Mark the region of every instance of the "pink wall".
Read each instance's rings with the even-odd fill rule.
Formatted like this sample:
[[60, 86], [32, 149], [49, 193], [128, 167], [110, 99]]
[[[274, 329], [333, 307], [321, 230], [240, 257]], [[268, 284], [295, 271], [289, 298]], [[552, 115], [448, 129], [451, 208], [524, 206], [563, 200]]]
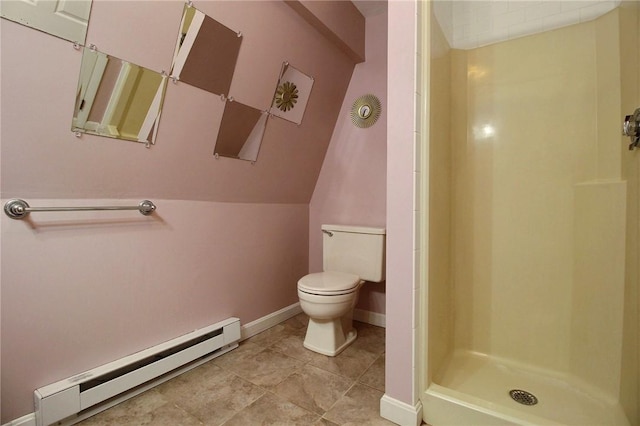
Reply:
[[365, 60], [365, 37], [364, 30], [366, 20], [352, 3], [341, 0], [326, 0], [322, 1], [312, 0], [287, 0], [286, 3], [294, 9], [309, 22], [317, 28], [319, 32], [329, 39], [334, 41], [354, 62], [358, 63]]
[[[81, 55], [69, 43], [2, 19], [1, 29], [2, 75], [1, 181], [2, 203], [16, 196], [36, 205], [130, 204], [148, 197], [158, 205], [157, 214], [146, 218], [134, 212], [35, 213], [30, 221], [14, 221], [2, 215], [1, 327], [2, 391], [1, 424], [33, 411], [33, 389], [234, 315], [240, 317], [243, 324], [296, 302], [295, 281], [308, 271], [308, 205], [353, 69], [353, 63], [283, 2], [208, 2], [196, 4], [206, 13], [245, 35], [230, 94], [243, 103], [267, 108], [284, 59], [316, 79], [302, 126], [277, 119], [270, 120], [257, 164], [227, 159], [214, 160], [212, 154], [222, 106], [219, 98], [182, 83], [169, 84], [157, 144], [149, 150], [138, 144], [86, 135], [79, 139], [69, 132]], [[184, 1], [118, 2], [94, 1], [87, 42], [96, 44], [100, 50], [158, 71], [169, 68]]]
[[414, 142], [419, 131], [419, 115], [415, 112], [421, 98], [415, 91], [418, 80], [416, 73], [417, 47], [416, 41], [418, 4], [414, 1], [390, 1], [388, 8], [388, 81], [393, 83], [388, 92], [387, 165], [387, 284], [386, 305], [386, 372], [385, 391], [388, 396], [413, 406], [417, 401], [417, 374], [414, 370], [415, 348], [417, 342], [414, 337], [418, 314], [417, 303], [419, 296], [419, 262], [420, 251], [415, 249], [414, 238], [421, 231], [415, 227], [415, 219], [418, 214], [419, 194], [413, 187], [419, 172], [420, 145]]
[[[387, 86], [387, 13], [366, 18], [366, 61], [356, 66], [340, 112], [310, 205], [309, 233], [310, 249], [310, 272], [322, 271], [322, 235], [320, 231], [321, 224], [349, 224], [382, 227], [386, 227], [386, 187], [387, 113], [386, 108]], [[383, 107], [381, 118], [371, 127], [363, 129], [353, 125], [350, 116], [351, 106], [359, 96], [370, 93], [378, 96]], [[358, 308], [380, 313], [385, 313], [385, 283], [369, 283], [361, 289]]]
[[[35, 388], [62, 379], [232, 316], [240, 317], [242, 324], [297, 302], [296, 281], [307, 272], [306, 233], [308, 228], [307, 205], [197, 202], [155, 199], [157, 214], [147, 217], [134, 212], [96, 212], [32, 214], [32, 222], [13, 220], [2, 214], [2, 405], [3, 423], [33, 411], [32, 395]], [[70, 200], [28, 199], [32, 205], [96, 205], [113, 204], [114, 200]], [[136, 203], [140, 200], [115, 200], [119, 203]]]
[[[8, 107], [2, 113], [10, 127], [3, 130], [3, 196], [66, 198], [115, 197], [146, 197], [237, 202], [288, 203], [309, 203], [354, 65], [336, 46], [325, 39], [282, 1], [222, 2], [207, 1], [197, 5], [206, 13], [233, 29], [243, 32], [243, 40], [230, 93], [239, 102], [263, 109], [270, 105], [282, 64], [285, 60], [316, 79], [301, 127], [281, 119], [270, 119], [257, 164], [222, 158], [216, 161], [212, 155], [223, 107], [219, 97], [183, 83], [169, 83], [156, 146], [148, 151], [137, 144], [84, 135], [79, 140], [69, 131], [81, 56], [69, 43], [7, 21], [2, 22], [2, 44], [3, 82], [13, 82], [4, 86], [3, 100]], [[169, 70], [184, 1], [139, 1], [123, 2], [99, 0], [94, 2], [87, 42], [96, 44], [100, 50], [157, 71]], [[38, 119], [38, 127], [29, 119], [30, 132], [24, 132], [25, 110]], [[37, 167], [43, 162], [73, 167]], [[33, 165], [26, 169], [23, 162]]]

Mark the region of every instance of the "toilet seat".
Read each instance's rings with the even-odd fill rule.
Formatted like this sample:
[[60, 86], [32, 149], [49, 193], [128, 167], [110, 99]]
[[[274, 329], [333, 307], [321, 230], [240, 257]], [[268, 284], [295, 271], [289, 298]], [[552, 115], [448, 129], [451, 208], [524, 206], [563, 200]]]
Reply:
[[310, 294], [331, 296], [334, 295], [342, 295], [356, 292], [361, 281], [357, 275], [346, 273], [331, 271], [324, 271], [326, 272], [314, 273], [305, 276], [298, 281], [298, 290]]

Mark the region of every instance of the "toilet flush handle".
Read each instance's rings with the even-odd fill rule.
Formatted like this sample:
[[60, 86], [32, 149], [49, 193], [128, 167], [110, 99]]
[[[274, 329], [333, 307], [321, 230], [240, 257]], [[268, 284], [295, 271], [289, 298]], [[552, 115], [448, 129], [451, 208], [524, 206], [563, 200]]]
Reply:
[[325, 230], [323, 228], [322, 232], [326, 234], [330, 237], [334, 236], [333, 235], [333, 233], [331, 231]]

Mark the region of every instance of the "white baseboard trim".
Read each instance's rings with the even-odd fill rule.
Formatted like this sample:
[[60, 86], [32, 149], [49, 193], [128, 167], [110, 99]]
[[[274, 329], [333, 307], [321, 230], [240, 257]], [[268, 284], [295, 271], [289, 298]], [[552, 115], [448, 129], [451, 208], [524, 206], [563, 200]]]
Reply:
[[36, 426], [36, 418], [35, 413], [31, 413], [26, 415], [2, 425], [3, 426]]
[[241, 326], [241, 341], [258, 334], [302, 312], [299, 302], [296, 303], [284, 308]]
[[354, 320], [377, 326], [384, 328], [386, 327], [386, 318], [385, 314], [359, 309], [354, 309], [353, 316]]
[[390, 397], [386, 394], [380, 399], [380, 416], [397, 424], [403, 426], [419, 426], [422, 422], [422, 404], [420, 400], [413, 406]]

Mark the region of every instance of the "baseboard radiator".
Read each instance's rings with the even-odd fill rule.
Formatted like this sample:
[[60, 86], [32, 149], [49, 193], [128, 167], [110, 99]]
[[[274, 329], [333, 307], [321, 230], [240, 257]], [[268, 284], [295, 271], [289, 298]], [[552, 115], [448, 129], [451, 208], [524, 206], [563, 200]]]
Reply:
[[233, 349], [237, 347], [240, 336], [240, 322], [237, 317], [228, 319], [118, 360], [38, 389], [34, 392], [37, 426], [47, 426], [53, 424], [67, 425], [75, 423], [140, 393]]

